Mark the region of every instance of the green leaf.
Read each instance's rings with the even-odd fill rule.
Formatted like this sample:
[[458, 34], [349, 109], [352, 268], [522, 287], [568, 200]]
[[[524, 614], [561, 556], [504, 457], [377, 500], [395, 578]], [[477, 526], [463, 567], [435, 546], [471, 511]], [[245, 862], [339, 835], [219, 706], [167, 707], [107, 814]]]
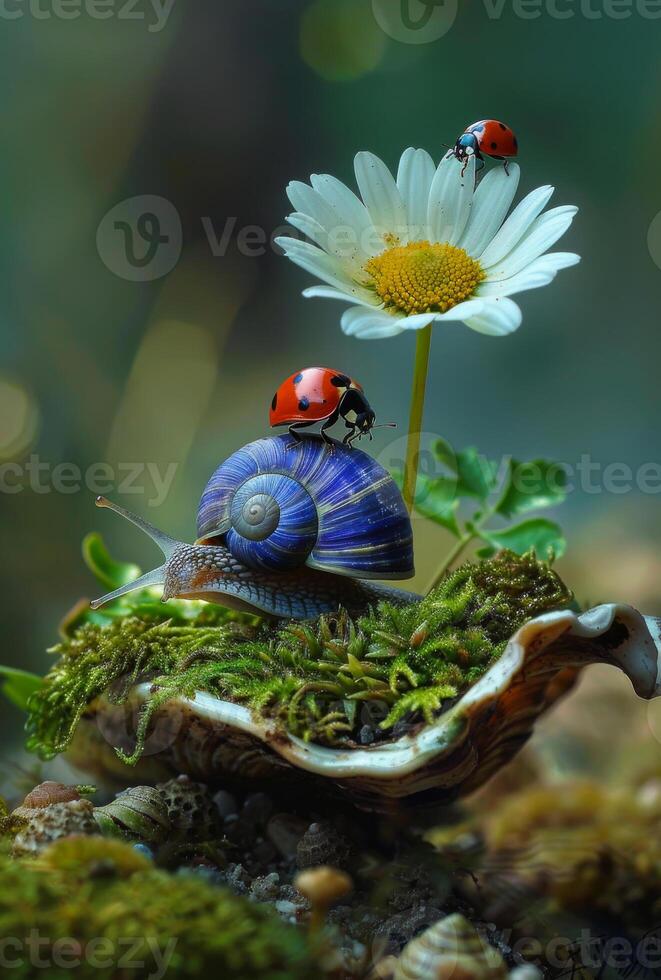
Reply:
[[459, 503], [456, 493], [456, 484], [454, 480], [443, 477], [431, 478], [419, 473], [417, 480], [414, 506], [417, 512], [449, 530], [454, 536], [459, 537], [461, 533], [457, 522], [456, 513]]
[[500, 500], [495, 508], [496, 512], [508, 517], [515, 516], [531, 510], [553, 506], [562, 503], [566, 497], [566, 471], [556, 463], [548, 460], [538, 459], [522, 463], [512, 458], [509, 465], [506, 485]]
[[82, 545], [83, 557], [88, 567], [102, 584], [112, 591], [134, 580], [139, 576], [141, 571], [139, 567], [132, 563], [118, 562], [111, 557], [100, 534], [95, 531], [85, 536]]
[[456, 452], [452, 448], [445, 440], [439, 439], [433, 444], [433, 451], [439, 463], [448, 468], [455, 477], [455, 493], [457, 497], [475, 497], [482, 501], [486, 500], [495, 487], [497, 468], [496, 464], [478, 452], [476, 448], [472, 447]]
[[457, 474], [457, 457], [455, 452], [450, 443], [443, 439], [439, 438], [432, 446], [432, 450], [438, 461], [445, 465], [452, 473]]
[[0, 666], [1, 689], [8, 700], [21, 710], [27, 710], [28, 699], [42, 686], [43, 679], [37, 675], [22, 670]]
[[488, 557], [502, 549], [510, 549], [521, 556], [532, 549], [542, 558], [559, 557], [565, 552], [566, 542], [561, 529], [557, 524], [544, 518], [533, 518], [501, 530], [490, 530], [480, 529], [479, 534], [488, 546], [481, 549], [478, 553], [480, 557]]

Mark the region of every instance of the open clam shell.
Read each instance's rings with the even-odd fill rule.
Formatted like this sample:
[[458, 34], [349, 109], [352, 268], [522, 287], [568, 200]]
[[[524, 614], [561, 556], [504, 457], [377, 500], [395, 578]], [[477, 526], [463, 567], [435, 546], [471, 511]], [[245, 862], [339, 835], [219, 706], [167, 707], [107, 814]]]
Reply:
[[[133, 770], [122, 765], [113, 749], [127, 739], [127, 712], [101, 699], [92, 704], [84, 716], [69, 754], [75, 765], [126, 781], [174, 771], [213, 782], [232, 776], [260, 778], [289, 775], [335, 784], [361, 807], [382, 811], [403, 798], [414, 805], [450, 801], [475, 790], [514, 756], [531, 734], [537, 719], [572, 687], [581, 668], [598, 661], [618, 667], [628, 676], [637, 695], [648, 700], [661, 693], [661, 620], [645, 616], [628, 605], [606, 604], [579, 615], [567, 611], [551, 612], [526, 623], [511, 639], [500, 659], [451, 707], [430, 724], [420, 724], [414, 731], [397, 739], [371, 747], [326, 747], [301, 741], [245, 707], [199, 692], [194, 698], [175, 698], [155, 713], [144, 757]], [[134, 710], [150, 696], [149, 684], [137, 685], [131, 698]]]

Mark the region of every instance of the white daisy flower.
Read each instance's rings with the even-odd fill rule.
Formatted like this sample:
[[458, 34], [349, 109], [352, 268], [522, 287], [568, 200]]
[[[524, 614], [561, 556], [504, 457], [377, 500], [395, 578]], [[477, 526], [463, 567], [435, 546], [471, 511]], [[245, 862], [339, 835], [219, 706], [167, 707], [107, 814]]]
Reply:
[[460, 321], [480, 333], [501, 336], [516, 330], [521, 322], [521, 311], [511, 295], [551, 283], [558, 271], [581, 261], [578, 255], [567, 252], [546, 252], [570, 226], [578, 208], [568, 205], [544, 211], [554, 189], [547, 185], [529, 193], [507, 217], [518, 186], [521, 169], [514, 163], [509, 163], [509, 175], [502, 166], [493, 168], [475, 187], [475, 158], [465, 166], [452, 155], [444, 156], [437, 168], [426, 150], [409, 148], [401, 156], [396, 180], [386, 165], [371, 152], [359, 152], [355, 159], [355, 173], [362, 200], [340, 181], [329, 175], [311, 175], [310, 185], [296, 180], [288, 185], [287, 194], [296, 211], [287, 218], [310, 242], [284, 236], [276, 240], [290, 259], [325, 283], [305, 289], [303, 295], [337, 299], [354, 304], [342, 314], [341, 325], [344, 333], [365, 339], [395, 336], [408, 328], [418, 330], [434, 322]]

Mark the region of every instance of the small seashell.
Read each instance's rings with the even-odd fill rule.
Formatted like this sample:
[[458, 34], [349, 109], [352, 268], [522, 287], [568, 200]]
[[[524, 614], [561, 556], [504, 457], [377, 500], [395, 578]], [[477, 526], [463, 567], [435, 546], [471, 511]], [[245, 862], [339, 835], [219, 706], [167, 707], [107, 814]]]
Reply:
[[33, 789], [24, 799], [22, 806], [29, 808], [42, 808], [57, 803], [69, 802], [80, 799], [80, 794], [76, 788], [65, 784], [53, 781], [44, 781]]
[[29, 820], [35, 810], [42, 809], [54, 804], [70, 802], [81, 798], [79, 792], [75, 787], [52, 781], [45, 781], [32, 789], [27, 795], [20, 806], [12, 812], [12, 816], [24, 820]]
[[388, 955], [378, 960], [372, 967], [367, 975], [366, 980], [393, 980], [395, 970], [397, 963], [397, 958], [393, 955]]
[[166, 782], [157, 784], [156, 787], [166, 805], [167, 813], [172, 828], [179, 837], [187, 839], [207, 840], [219, 835], [219, 814], [207, 786], [202, 783], [195, 782], [185, 775], [181, 775]]
[[507, 969], [502, 956], [481, 937], [473, 925], [461, 914], [454, 914], [438, 921], [419, 936], [407, 944], [398, 961], [393, 980], [507, 980]]
[[349, 863], [350, 847], [348, 842], [331, 824], [324, 822], [316, 822], [311, 824], [298, 842], [296, 849], [296, 863], [299, 870], [322, 865], [331, 865], [337, 868], [346, 869]]
[[32, 809], [27, 825], [15, 836], [13, 848], [14, 857], [36, 855], [54, 841], [74, 835], [92, 835], [99, 832], [93, 816], [94, 807], [88, 800], [79, 799], [54, 804], [44, 807]]
[[100, 831], [106, 836], [156, 843], [162, 842], [167, 836], [170, 830], [167, 807], [160, 793], [156, 789], [146, 786], [131, 787], [118, 795], [116, 799], [105, 806], [94, 808], [94, 818]]

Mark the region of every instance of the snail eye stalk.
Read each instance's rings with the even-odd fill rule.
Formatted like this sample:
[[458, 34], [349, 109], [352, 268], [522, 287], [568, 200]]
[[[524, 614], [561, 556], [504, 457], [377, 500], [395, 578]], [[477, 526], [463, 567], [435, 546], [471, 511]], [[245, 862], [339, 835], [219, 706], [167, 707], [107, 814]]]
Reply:
[[103, 496], [98, 496], [95, 502], [98, 507], [112, 510], [139, 528], [158, 545], [166, 559], [166, 563], [140, 576], [134, 580], [90, 603], [91, 609], [96, 609], [110, 601], [128, 593], [144, 588], [164, 584], [166, 579], [167, 569], [167, 560], [183, 545], [142, 518], [113, 503]]

